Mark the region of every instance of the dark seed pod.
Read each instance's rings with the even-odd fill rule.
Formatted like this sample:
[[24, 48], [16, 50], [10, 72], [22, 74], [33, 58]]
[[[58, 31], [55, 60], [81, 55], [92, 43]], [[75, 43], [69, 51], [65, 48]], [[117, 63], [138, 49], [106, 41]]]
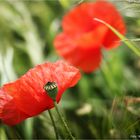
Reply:
[[49, 83], [45, 84], [44, 88], [45, 90], [52, 99], [55, 100], [56, 98], [57, 93], [58, 91], [57, 84], [54, 82], [47, 82]]

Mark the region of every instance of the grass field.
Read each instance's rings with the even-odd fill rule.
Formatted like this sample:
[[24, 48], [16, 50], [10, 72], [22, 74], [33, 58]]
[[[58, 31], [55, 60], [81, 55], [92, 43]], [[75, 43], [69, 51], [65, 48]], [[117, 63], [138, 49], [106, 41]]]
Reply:
[[[81, 71], [82, 76], [77, 85], [66, 90], [58, 106], [64, 117], [74, 137], [78, 139], [118, 139], [129, 138], [136, 139], [140, 138], [140, 56], [130, 49], [129, 46], [122, 41], [120, 46], [109, 51], [102, 51], [103, 55], [102, 63], [98, 69], [88, 74]], [[8, 0], [0, 0], [0, 83], [1, 87], [6, 83], [15, 80], [27, 72], [31, 68], [38, 64], [44, 63], [46, 61], [54, 62], [61, 58], [56, 52], [53, 44], [55, 36], [62, 31], [61, 22], [64, 15], [71, 9], [80, 3], [87, 2], [87, 0]], [[29, 118], [17, 125], [13, 126], [8, 126], [1, 122], [0, 125], [0, 140], [13, 139], [55, 139], [55, 134], [51, 120], [47, 110], [36, 116]], [[136, 53], [140, 48], [140, 0], [107, 0], [114, 4], [120, 12], [125, 22], [127, 30], [126, 36], [129, 42], [131, 42], [134, 49], [137, 48]], [[60, 138], [63, 139], [69, 138], [55, 109], [51, 109]], [[89, 0], [92, 2], [95, 0]]]

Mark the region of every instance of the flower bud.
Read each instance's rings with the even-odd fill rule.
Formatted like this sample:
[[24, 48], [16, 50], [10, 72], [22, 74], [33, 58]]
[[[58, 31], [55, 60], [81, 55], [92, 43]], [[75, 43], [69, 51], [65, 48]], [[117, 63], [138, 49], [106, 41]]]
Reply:
[[56, 96], [58, 91], [57, 84], [54, 82], [47, 82], [44, 87], [45, 90], [48, 94], [53, 100], [56, 100]]

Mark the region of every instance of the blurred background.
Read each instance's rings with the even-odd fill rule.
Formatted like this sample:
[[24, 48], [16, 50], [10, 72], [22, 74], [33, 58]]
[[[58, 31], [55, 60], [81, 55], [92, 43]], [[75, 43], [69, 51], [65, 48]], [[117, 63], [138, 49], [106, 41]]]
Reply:
[[[68, 123], [73, 135], [80, 139], [107, 138], [132, 138], [139, 135], [140, 136], [140, 74], [140, 58], [135, 54], [126, 46], [122, 43], [120, 47], [107, 52], [103, 51], [104, 55], [104, 59], [102, 62], [101, 68], [90, 74], [82, 73], [82, 77], [78, 84], [64, 93], [59, 106]], [[90, 1], [95, 1], [93, 0], [15, 0], [0, 0], [0, 86], [7, 82], [15, 80], [19, 77], [27, 72], [31, 68], [38, 64], [48, 61], [54, 62], [60, 58], [54, 50], [53, 41], [55, 37], [61, 30], [61, 22], [62, 18], [70, 9], [83, 2]], [[20, 124], [13, 127], [9, 127], [1, 123], [0, 124], [0, 138], [1, 140], [13, 138], [16, 139], [20, 138], [25, 139], [50, 139], [55, 138], [55, 135], [51, 121], [47, 111], [35, 117], [26, 120]], [[140, 45], [140, 0], [108, 0], [113, 3], [121, 13], [124, 18], [127, 28], [127, 37], [139, 47]], [[67, 137], [64, 129], [54, 109], [52, 109], [53, 115], [61, 138]]]

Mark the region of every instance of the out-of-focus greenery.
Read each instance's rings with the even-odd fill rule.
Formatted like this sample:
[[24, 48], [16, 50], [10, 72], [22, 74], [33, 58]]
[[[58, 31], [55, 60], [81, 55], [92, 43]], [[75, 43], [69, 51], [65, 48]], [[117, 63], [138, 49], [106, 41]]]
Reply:
[[[65, 117], [74, 136], [81, 139], [100, 138], [128, 138], [140, 135], [140, 93], [140, 58], [137, 56], [122, 43], [121, 46], [107, 52], [103, 50], [104, 56], [101, 67], [96, 71], [90, 74], [82, 73], [82, 77], [78, 84], [75, 87], [68, 90], [64, 93], [59, 106]], [[55, 52], [53, 44], [54, 37], [61, 31], [61, 22], [63, 15], [73, 7], [85, 1], [83, 0], [35, 0], [37, 1], [29, 0], [1, 0], [0, 3], [0, 82], [1, 86], [5, 83], [14, 80], [22, 75], [32, 67], [46, 61], [55, 61], [60, 58]], [[4, 140], [12, 138], [33, 139], [47, 139], [55, 138], [55, 135], [51, 121], [47, 111], [37, 116], [29, 119], [14, 127], [9, 127], [1, 123], [0, 126], [0, 139]], [[138, 47], [140, 46], [140, 2], [137, 0], [109, 0], [114, 3], [123, 16], [127, 26], [127, 38], [135, 42]], [[64, 129], [62, 126], [54, 109], [51, 109], [61, 138], [64, 138], [66, 134]]]

